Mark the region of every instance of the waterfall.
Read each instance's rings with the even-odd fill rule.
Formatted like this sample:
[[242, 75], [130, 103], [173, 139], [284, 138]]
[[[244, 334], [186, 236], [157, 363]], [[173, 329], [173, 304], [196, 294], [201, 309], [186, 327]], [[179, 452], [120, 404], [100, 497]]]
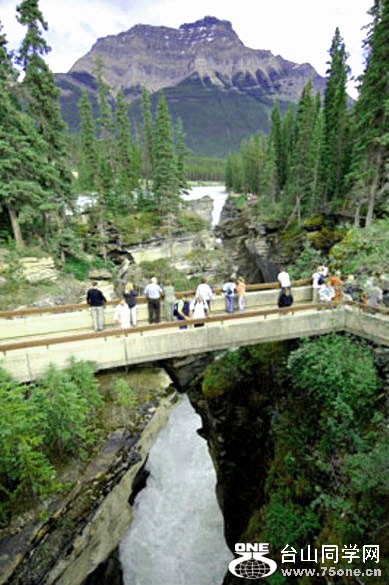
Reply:
[[213, 200], [212, 221], [212, 227], [216, 226], [219, 222], [222, 210], [228, 196], [228, 193], [223, 185], [212, 185], [210, 186], [195, 186], [191, 188], [188, 194], [183, 196], [183, 199], [188, 201], [200, 199], [205, 196], [209, 197]]
[[134, 519], [120, 546], [120, 553], [125, 585], [220, 585], [227, 570], [229, 561], [233, 558], [225, 542], [223, 534], [223, 519], [217, 503], [215, 491], [216, 476], [206, 443], [195, 431], [201, 426], [201, 420], [185, 395], [172, 413], [168, 423], [159, 436], [150, 452], [147, 469], [150, 473], [146, 487], [136, 498], [134, 509]]

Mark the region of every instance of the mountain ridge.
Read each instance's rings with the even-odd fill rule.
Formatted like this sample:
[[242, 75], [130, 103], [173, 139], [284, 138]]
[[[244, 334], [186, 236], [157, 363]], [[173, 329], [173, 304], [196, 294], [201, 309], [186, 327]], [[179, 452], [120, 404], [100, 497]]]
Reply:
[[[268, 132], [270, 113], [276, 99], [284, 111], [290, 103], [297, 103], [307, 81], [311, 78], [315, 91], [324, 92], [325, 81], [309, 63], [299, 64], [274, 55], [268, 50], [252, 49], [245, 46], [234, 31], [230, 22], [207, 16], [192, 23], [184, 23], [178, 29], [169, 27], [138, 24], [124, 32], [99, 38], [88, 53], [76, 61], [67, 74], [57, 74], [57, 82], [62, 92], [62, 102], [65, 119], [72, 129], [78, 125], [75, 119], [75, 101], [85, 87], [94, 98], [96, 92], [95, 75], [97, 59], [102, 59], [104, 66], [103, 78], [111, 89], [113, 99], [121, 90], [130, 104], [130, 117], [135, 117], [135, 125], [139, 126], [139, 100], [144, 86], [156, 97], [161, 90], [169, 94], [168, 103], [173, 115], [181, 116], [192, 149], [195, 153], [209, 155], [216, 149], [216, 154], [223, 157], [230, 151], [238, 149], [241, 138], [260, 131]], [[202, 124], [207, 124], [207, 116], [201, 110], [204, 98], [209, 109], [209, 92], [215, 96], [215, 104], [221, 102], [225, 111], [224, 118], [229, 119], [241, 100], [241, 107], [250, 110], [250, 121], [246, 120], [244, 129], [239, 128], [239, 116], [234, 116], [233, 126], [228, 127], [229, 145], [224, 127], [214, 129], [221, 135], [220, 148], [215, 141], [207, 147], [204, 140], [200, 140], [201, 128], [192, 119], [198, 117]], [[197, 112], [194, 117], [193, 107]]]

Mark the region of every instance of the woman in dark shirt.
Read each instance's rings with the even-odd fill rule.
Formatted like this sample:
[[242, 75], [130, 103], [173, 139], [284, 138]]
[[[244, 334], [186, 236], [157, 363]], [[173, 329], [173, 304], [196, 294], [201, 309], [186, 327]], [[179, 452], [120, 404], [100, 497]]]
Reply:
[[134, 288], [133, 283], [128, 282], [125, 289], [124, 298], [130, 310], [130, 321], [132, 326], [136, 326], [137, 322], [136, 303], [136, 298], [138, 295], [137, 291]]

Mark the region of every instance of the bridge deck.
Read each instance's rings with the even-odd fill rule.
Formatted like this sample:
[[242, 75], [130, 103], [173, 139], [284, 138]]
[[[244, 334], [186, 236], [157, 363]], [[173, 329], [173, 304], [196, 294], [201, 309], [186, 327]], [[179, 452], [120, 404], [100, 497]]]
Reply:
[[334, 331], [346, 331], [384, 345], [389, 345], [389, 321], [388, 316], [380, 313], [371, 314], [363, 312], [358, 307], [319, 305], [303, 303], [290, 309], [265, 309], [230, 315], [214, 315], [207, 319], [204, 327], [194, 327], [195, 321], [186, 322], [190, 325], [187, 329], [179, 329], [179, 323], [175, 322], [141, 326], [124, 331], [118, 330], [108, 330], [96, 333], [79, 333], [75, 336], [62, 336], [13, 341], [0, 344], [0, 354], [2, 358], [2, 366], [20, 381], [31, 381], [40, 375], [51, 362], [60, 367], [65, 367], [71, 357], [93, 361], [97, 370], [157, 361], [192, 354], [215, 351], [277, 340], [284, 340], [328, 333]]

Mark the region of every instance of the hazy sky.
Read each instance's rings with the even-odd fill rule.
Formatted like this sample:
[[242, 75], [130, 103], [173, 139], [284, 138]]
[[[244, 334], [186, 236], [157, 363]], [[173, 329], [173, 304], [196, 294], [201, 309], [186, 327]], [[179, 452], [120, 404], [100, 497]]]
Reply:
[[[98, 38], [125, 31], [137, 24], [161, 25], [176, 28], [186, 22], [193, 22], [208, 15], [229, 21], [242, 42], [249, 48], [270, 50], [274, 54], [298, 63], [310, 62], [321, 75], [325, 74], [329, 57], [328, 52], [336, 26], [338, 26], [350, 56], [348, 62], [354, 77], [363, 71], [362, 41], [366, 36], [366, 31], [361, 29], [371, 20], [367, 13], [374, 0], [73, 0], [40, 0], [39, 5], [49, 26], [49, 30], [45, 37], [52, 49], [47, 60], [53, 72], [67, 72], [76, 60], [88, 51]], [[0, 17], [10, 48], [17, 48], [25, 30], [16, 21], [16, 8], [19, 0], [0, 0]], [[351, 83], [348, 90], [356, 97]]]

